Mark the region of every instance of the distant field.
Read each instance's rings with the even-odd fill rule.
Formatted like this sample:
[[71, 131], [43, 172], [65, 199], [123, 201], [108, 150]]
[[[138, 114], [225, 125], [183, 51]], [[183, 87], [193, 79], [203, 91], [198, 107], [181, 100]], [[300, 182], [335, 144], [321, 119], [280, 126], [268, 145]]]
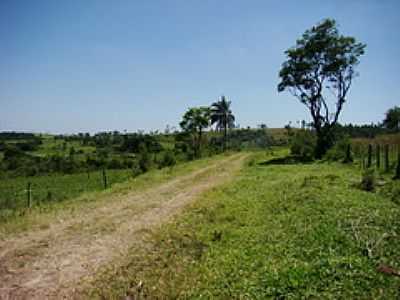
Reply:
[[356, 144], [361, 144], [365, 145], [372, 144], [383, 144], [396, 145], [400, 145], [400, 133], [397, 133], [393, 134], [389, 134], [379, 135], [374, 138], [370, 139], [366, 138], [354, 138], [353, 141]]
[[[27, 177], [22, 177], [0, 180], [0, 217], [9, 214], [13, 211], [27, 207], [27, 187], [29, 181], [32, 189], [31, 196], [32, 205], [37, 205], [45, 202], [60, 201], [76, 197], [84, 192], [96, 191], [104, 189], [104, 183], [101, 170], [95, 172], [72, 174], [67, 175], [57, 174], [43, 176]], [[115, 183], [124, 181], [132, 177], [132, 171], [128, 169], [123, 170], [106, 170], [107, 183], [109, 187]]]
[[276, 139], [280, 139], [287, 140], [287, 130], [284, 128], [267, 128], [266, 130], [272, 137]]

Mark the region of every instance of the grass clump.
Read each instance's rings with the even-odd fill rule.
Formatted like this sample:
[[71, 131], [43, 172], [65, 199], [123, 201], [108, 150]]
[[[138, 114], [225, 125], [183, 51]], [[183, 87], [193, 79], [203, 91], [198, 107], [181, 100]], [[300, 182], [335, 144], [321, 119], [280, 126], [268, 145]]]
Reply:
[[364, 170], [360, 184], [360, 188], [365, 191], [371, 192], [375, 190], [376, 180], [375, 170], [371, 168], [367, 168], [369, 169]]

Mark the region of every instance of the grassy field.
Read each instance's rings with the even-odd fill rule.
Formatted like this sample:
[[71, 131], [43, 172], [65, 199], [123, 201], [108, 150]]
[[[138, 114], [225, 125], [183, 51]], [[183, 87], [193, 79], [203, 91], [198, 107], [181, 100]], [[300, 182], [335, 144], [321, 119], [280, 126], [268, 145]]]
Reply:
[[[64, 175], [57, 178], [53, 176], [31, 177], [37, 180], [34, 184], [50, 185], [53, 179], [58, 183], [64, 197], [59, 199], [63, 201], [42, 201], [36, 204], [30, 209], [22, 208], [26, 203], [26, 178], [10, 179], [7, 186], [7, 181], [1, 181], [0, 184], [4, 187], [14, 184], [19, 184], [22, 190], [21, 205], [20, 209], [14, 211], [7, 209], [0, 210], [0, 239], [10, 234], [15, 234], [30, 229], [39, 229], [49, 227], [53, 222], [65, 218], [73, 218], [75, 213], [86, 209], [91, 211], [102, 205], [111, 198], [118, 197], [125, 195], [132, 191], [139, 192], [186, 174], [209, 165], [231, 154], [228, 153], [179, 164], [173, 167], [165, 168], [160, 170], [155, 169], [133, 178], [130, 174], [130, 170], [107, 173], [109, 178], [114, 178], [111, 182], [111, 187], [104, 191], [100, 179], [100, 172], [96, 172], [90, 175], [91, 184], [92, 190], [87, 190], [79, 189], [82, 185], [87, 188], [87, 174]], [[35, 191], [33, 186], [33, 200], [35, 203]], [[65, 189], [66, 183], [69, 188]], [[48, 194], [43, 194], [45, 198]]]
[[[0, 182], [0, 218], [19, 210], [27, 207], [27, 188], [28, 182], [31, 183], [31, 205], [38, 205], [44, 202], [61, 201], [68, 199], [74, 198], [85, 192], [100, 190], [104, 189], [104, 183], [102, 171], [95, 172], [73, 174], [57, 174], [41, 176], [27, 177], [19, 177], [2, 180]], [[132, 177], [132, 171], [128, 169], [126, 170], [106, 170], [107, 187], [111, 186], [116, 183], [125, 181]]]
[[391, 134], [388, 134], [380, 135], [372, 139], [362, 138], [357, 138], [353, 139], [353, 143], [356, 144], [366, 145], [371, 144], [382, 144], [395, 145], [399, 145], [400, 143], [400, 133], [395, 133]]
[[359, 189], [360, 170], [350, 165], [321, 163], [307, 164], [280, 164], [269, 155], [256, 153], [234, 182], [208, 192], [171, 224], [153, 232], [149, 238], [149, 246], [145, 248], [132, 248], [129, 257], [103, 270], [94, 281], [83, 283], [89, 298], [118, 299], [125, 295], [139, 295], [160, 299], [172, 298], [217, 299], [314, 298], [321, 299], [398, 299], [400, 295], [400, 278], [394, 274], [400, 270], [400, 183], [392, 181], [389, 177], [379, 177], [376, 192], [366, 192]]

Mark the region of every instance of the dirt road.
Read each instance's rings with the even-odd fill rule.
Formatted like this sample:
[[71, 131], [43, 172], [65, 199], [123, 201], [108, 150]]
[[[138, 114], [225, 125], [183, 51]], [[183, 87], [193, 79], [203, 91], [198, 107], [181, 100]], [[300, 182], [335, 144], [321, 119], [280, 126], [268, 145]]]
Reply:
[[16, 236], [11, 236], [0, 242], [0, 299], [49, 299], [71, 298], [74, 293], [74, 286], [81, 280], [94, 275], [99, 268], [126, 254], [129, 248], [142, 243], [145, 248], [144, 237], [146, 230], [155, 228], [161, 225], [177, 214], [200, 194], [231, 179], [240, 168], [246, 154], [237, 154], [212, 163], [211, 165], [139, 193], [133, 192], [127, 195], [111, 199], [92, 211], [86, 211], [62, 222], [57, 222], [46, 229], [25, 232]]

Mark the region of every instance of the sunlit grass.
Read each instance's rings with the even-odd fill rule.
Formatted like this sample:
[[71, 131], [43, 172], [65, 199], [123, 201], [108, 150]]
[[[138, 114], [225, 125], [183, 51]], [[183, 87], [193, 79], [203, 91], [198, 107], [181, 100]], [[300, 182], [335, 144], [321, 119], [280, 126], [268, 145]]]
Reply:
[[[78, 211], [95, 209], [103, 203], [127, 194], [133, 192], [140, 192], [177, 177], [188, 174], [193, 171], [207, 166], [231, 154], [227, 153], [197, 160], [185, 163], [181, 163], [171, 168], [155, 169], [141, 175], [133, 178], [129, 170], [115, 171], [115, 174], [107, 172], [110, 187], [104, 190], [101, 172], [96, 172], [90, 175], [90, 180], [92, 180], [92, 189], [78, 189], [87, 182], [87, 174], [64, 175], [54, 176], [32, 177], [31, 179], [40, 183], [50, 187], [54, 187], [53, 183], [57, 183], [57, 187], [64, 197], [57, 199], [36, 202], [34, 190], [32, 200], [34, 204], [31, 209], [22, 207], [16, 210], [0, 210], [0, 236], [19, 232], [30, 229], [47, 227], [54, 221], [64, 218], [73, 218], [74, 213]], [[26, 204], [26, 178], [9, 179], [15, 180], [21, 190], [22, 194], [20, 201], [22, 205]], [[119, 176], [120, 182], [115, 180], [119, 172], [123, 172]], [[54, 194], [54, 198], [58, 194]]]
[[259, 164], [272, 158], [264, 154], [260, 154], [249, 160], [248, 165], [234, 182], [209, 192], [202, 197], [173, 223], [155, 232], [149, 240], [150, 246], [145, 249], [132, 249], [131, 256], [119, 265], [120, 262], [106, 268], [90, 286], [88, 294], [92, 298], [118, 298], [127, 294], [146, 295], [151, 298], [238, 299], [292, 298], [343, 299], [394, 299], [400, 296], [400, 278], [378, 272], [377, 267], [382, 264], [400, 270], [400, 207], [396, 200], [400, 193], [400, 184], [387, 177], [379, 178], [382, 184], [375, 193], [365, 192], [357, 187], [360, 180], [360, 170], [351, 166], [325, 163], [281, 165]]

